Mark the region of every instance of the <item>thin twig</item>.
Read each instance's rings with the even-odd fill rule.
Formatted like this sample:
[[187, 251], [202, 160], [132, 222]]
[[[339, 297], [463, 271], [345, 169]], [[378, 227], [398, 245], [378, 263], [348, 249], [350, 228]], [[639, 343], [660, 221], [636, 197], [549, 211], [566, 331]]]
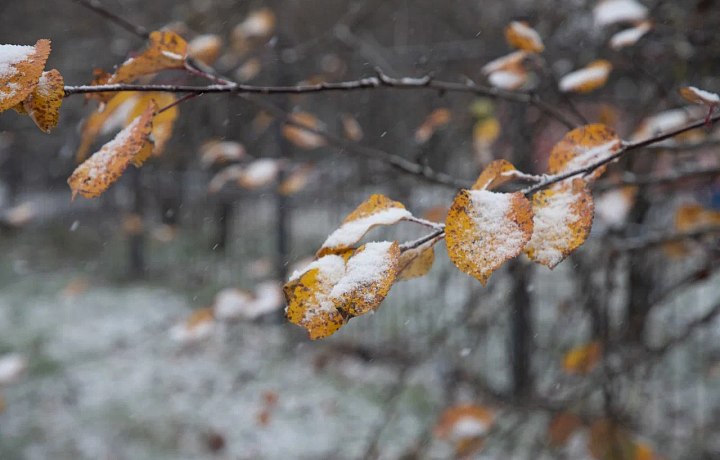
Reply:
[[720, 227], [715, 226], [701, 228], [691, 231], [666, 234], [661, 233], [651, 234], [633, 238], [627, 238], [614, 243], [615, 249], [619, 251], [633, 251], [642, 250], [667, 243], [677, 242], [678, 241], [698, 239], [711, 234], [720, 234]]
[[164, 112], [169, 109], [186, 101], [202, 95], [204, 93], [190, 93], [181, 98], [178, 99], [164, 107], [160, 109], [156, 112], [156, 115]]
[[593, 186], [594, 190], [602, 191], [623, 186], [640, 186], [657, 185], [674, 182], [689, 178], [703, 176], [713, 177], [720, 175], [720, 167], [712, 167], [708, 168], [697, 168], [680, 170], [665, 174], [653, 174], [642, 176], [637, 176], [631, 172], [626, 172], [619, 179], [610, 179], [597, 182]]
[[98, 0], [73, 0], [77, 3], [91, 10], [112, 22], [143, 39], [148, 39], [150, 35], [148, 31], [144, 27], [136, 25], [116, 15], [105, 8], [101, 4]]

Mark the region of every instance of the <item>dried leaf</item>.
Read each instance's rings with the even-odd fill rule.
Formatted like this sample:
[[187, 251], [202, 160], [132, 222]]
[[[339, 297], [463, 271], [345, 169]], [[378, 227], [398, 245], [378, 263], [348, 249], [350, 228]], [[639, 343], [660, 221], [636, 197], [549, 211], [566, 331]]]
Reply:
[[548, 434], [551, 446], [558, 447], [564, 446], [573, 433], [583, 426], [582, 420], [574, 414], [567, 412], [562, 412], [553, 419], [548, 428]]
[[220, 56], [223, 44], [223, 40], [220, 36], [213, 34], [204, 34], [196, 37], [187, 44], [187, 55], [207, 65], [213, 65]]
[[321, 129], [322, 125], [315, 116], [307, 112], [295, 112], [291, 114], [291, 120], [299, 126], [292, 124], [285, 124], [282, 129], [283, 136], [290, 142], [299, 148], [308, 149], [315, 149], [326, 145], [326, 141], [324, 137], [311, 131], [302, 128], [303, 126], [312, 129]]
[[608, 60], [600, 60], [594, 61], [583, 68], [570, 73], [562, 77], [559, 82], [559, 89], [563, 92], [567, 92], [588, 93], [603, 87], [606, 83], [612, 69], [612, 65]]
[[599, 363], [602, 356], [602, 344], [598, 341], [594, 341], [587, 344], [573, 348], [564, 355], [563, 360], [563, 368], [567, 373], [574, 374], [585, 375], [591, 372]]
[[392, 200], [384, 196], [376, 194], [370, 197], [345, 218], [340, 227], [328, 237], [316, 255], [320, 257], [326, 254], [337, 253], [352, 247], [356, 243], [372, 228], [378, 225], [392, 225], [413, 215], [400, 203]]
[[680, 88], [678, 91], [683, 98], [691, 103], [713, 107], [720, 103], [720, 97], [718, 94], [699, 89], [691, 86], [692, 87]]
[[533, 196], [532, 207], [534, 215], [534, 229], [532, 237], [524, 249], [525, 253], [534, 261], [547, 266], [552, 269], [584, 243], [591, 230], [594, 213], [594, 205], [592, 196], [583, 179], [576, 179], [570, 184], [563, 184], [538, 192]]
[[646, 34], [653, 29], [653, 22], [645, 20], [639, 23], [634, 27], [623, 30], [614, 34], [610, 40], [610, 45], [612, 49], [617, 50], [634, 45]]
[[[549, 158], [548, 169], [549, 174], [559, 174], [589, 166], [611, 156], [619, 151], [622, 146], [622, 142], [613, 129], [601, 124], [590, 124], [570, 131], [553, 149]], [[592, 182], [599, 178], [606, 170], [608, 166], [604, 165], [583, 177], [585, 181]]]
[[59, 110], [64, 97], [64, 85], [62, 75], [56, 70], [52, 70], [43, 73], [39, 79], [38, 84], [28, 98], [22, 102], [25, 111], [33, 120], [40, 129], [47, 133], [51, 132], [57, 124], [59, 119]]
[[515, 167], [509, 162], [503, 159], [492, 161], [486, 168], [485, 168], [472, 187], [472, 190], [486, 190], [490, 191], [513, 179], [513, 172], [517, 171]]
[[126, 122], [127, 116], [134, 107], [140, 96], [138, 92], [119, 92], [105, 105], [99, 110], [90, 115], [83, 123], [81, 130], [80, 141], [80, 145], [76, 154], [76, 162], [80, 163], [86, 159], [89, 152], [98, 135], [108, 133], [113, 130], [121, 128]]
[[342, 120], [344, 133], [347, 138], [355, 142], [358, 142], [363, 139], [364, 136], [362, 128], [359, 123], [355, 117], [348, 113], [344, 113], [342, 116]]
[[107, 84], [124, 83], [129, 83], [141, 76], [156, 73], [164, 70], [184, 68], [188, 46], [184, 39], [172, 32], [166, 31], [155, 31], [150, 34], [150, 43], [147, 49], [138, 56], [133, 58], [127, 59], [109, 80]]
[[461, 190], [454, 200], [446, 221], [446, 238], [449, 257], [460, 270], [478, 279], [483, 286], [487, 283], [488, 277], [507, 260], [519, 255], [533, 234], [533, 213], [530, 204], [521, 192], [507, 194], [490, 192], [485, 190]]
[[22, 102], [33, 92], [42, 74], [51, 49], [50, 40], [40, 39], [34, 46], [0, 45], [0, 113]]
[[[108, 84], [113, 75], [109, 73], [101, 68], [97, 68], [93, 70], [94, 78], [88, 86], [100, 86]], [[103, 92], [101, 93], [86, 93], [85, 96], [86, 100], [95, 99], [99, 99], [101, 103], [107, 103], [111, 99], [118, 93], [114, 92]]]
[[596, 24], [601, 27], [605, 27], [620, 22], [636, 22], [644, 20], [647, 16], [648, 11], [647, 8], [635, 0], [604, 0], [595, 6], [593, 10], [594, 19]]
[[310, 175], [314, 168], [309, 164], [305, 164], [290, 173], [279, 186], [279, 192], [285, 196], [291, 195], [303, 189], [308, 183]]
[[117, 135], [114, 139], [103, 146], [101, 150], [96, 153], [80, 165], [76, 169], [68, 180], [69, 185], [73, 192], [73, 198], [78, 193], [87, 198], [97, 197], [118, 179], [136, 155], [140, 153], [148, 139], [152, 130], [152, 115], [158, 109], [155, 103], [151, 102], [140, 117], [138, 117]]
[[377, 308], [387, 295], [396, 278], [400, 251], [397, 242], [374, 242], [361, 246], [347, 262], [345, 275], [333, 287], [330, 293], [337, 309], [341, 310], [351, 316], [358, 316], [363, 315]]
[[[157, 156], [163, 152], [166, 144], [172, 135], [174, 124], [179, 115], [179, 110], [178, 106], [174, 106], [160, 113], [154, 115], [153, 120], [152, 138], [154, 142], [154, 146], [152, 150], [152, 155]], [[130, 122], [142, 114], [145, 109], [150, 102], [154, 100], [160, 110], [176, 101], [176, 95], [166, 92], [148, 92], [141, 95], [134, 107], [130, 112], [127, 118], [126, 124]]]
[[434, 245], [438, 240], [439, 236], [434, 239], [430, 240], [415, 248], [409, 249], [402, 252], [398, 262], [397, 277], [397, 281], [409, 280], [425, 276], [431, 269], [434, 262]]
[[509, 45], [517, 49], [530, 51], [533, 52], [542, 52], [545, 48], [541, 38], [538, 33], [525, 22], [512, 21], [505, 29], [505, 38]]

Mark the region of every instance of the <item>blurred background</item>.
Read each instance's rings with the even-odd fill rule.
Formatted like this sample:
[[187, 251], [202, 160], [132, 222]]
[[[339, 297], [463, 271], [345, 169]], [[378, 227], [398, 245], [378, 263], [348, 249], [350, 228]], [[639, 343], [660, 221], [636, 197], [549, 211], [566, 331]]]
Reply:
[[[708, 110], [690, 106], [675, 91], [689, 85], [720, 91], [720, 3], [712, 0], [617, 2], [604, 12], [621, 20], [600, 20], [602, 4], [593, 0], [304, 0], [102, 0], [0, 1], [0, 43], [26, 45], [47, 37], [53, 48], [46, 69], [59, 69], [67, 85], [89, 84], [97, 67], [109, 71], [146, 46], [140, 32], [169, 28], [187, 40], [197, 59], [236, 81], [261, 86], [347, 81], [375, 75], [376, 67], [391, 78], [433, 76], [437, 81], [488, 86], [482, 66], [513, 51], [503, 33], [509, 21], [528, 21], [545, 43], [542, 58], [527, 65], [519, 91], [543, 102], [525, 103], [473, 93], [383, 87], [359, 91], [257, 96], [278, 111], [297, 113], [350, 144], [343, 147], [285, 127], [261, 102], [223, 94], [206, 94], [179, 105], [179, 116], [163, 153], [139, 169], [131, 168], [99, 198], [73, 200], [66, 182], [75, 167], [85, 120], [97, 105], [78, 94], [64, 99], [59, 125], [50, 136], [39, 131], [29, 118], [8, 110], [0, 118], [0, 459], [261, 459], [460, 458], [675, 459], [720, 458], [720, 341], [717, 231], [688, 240], [673, 235], [720, 224], [719, 140], [711, 126], [625, 157], [594, 185], [596, 216], [589, 241], [553, 271], [521, 257], [505, 264], [484, 287], [454, 267], [440, 243], [430, 275], [396, 284], [376, 314], [356, 318], [330, 338], [311, 342], [302, 328], [284, 322], [282, 285], [289, 275], [309, 262], [325, 239], [357, 205], [376, 192], [401, 202], [415, 215], [442, 222], [458, 189], [399, 169], [354, 145], [374, 148], [471, 183], [491, 160], [504, 157], [528, 173], [544, 173], [551, 148], [568, 132], [567, 124], [606, 123], [625, 139], [638, 138], [703, 118]], [[614, 66], [606, 85], [588, 94], [559, 93], [558, 78], [601, 58]], [[419, 238], [424, 229], [404, 223], [371, 231], [366, 240]], [[610, 37], [647, 17], [652, 29], [630, 45], [609, 44]], [[156, 75], [152, 83], [206, 85], [207, 81], [177, 70]], [[107, 126], [89, 152], [94, 152], [118, 131]], [[91, 7], [117, 15], [136, 27], [123, 27]]]

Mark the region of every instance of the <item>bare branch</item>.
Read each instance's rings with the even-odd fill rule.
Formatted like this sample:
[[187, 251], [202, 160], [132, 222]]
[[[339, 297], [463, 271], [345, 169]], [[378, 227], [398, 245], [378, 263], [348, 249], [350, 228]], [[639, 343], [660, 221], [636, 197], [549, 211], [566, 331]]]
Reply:
[[619, 251], [633, 251], [642, 250], [667, 243], [677, 242], [677, 241], [698, 239], [708, 235], [716, 234], [720, 234], [720, 227], [715, 226], [701, 228], [688, 232], [673, 233], [669, 234], [657, 233], [642, 236], [633, 238], [627, 238], [614, 243], [615, 249]]
[[98, 0], [73, 0], [77, 3], [86, 8], [91, 10], [128, 31], [144, 39], [148, 39], [150, 35], [148, 31], [143, 27], [132, 23], [120, 17], [109, 11], [104, 7], [101, 4]]
[[638, 176], [629, 172], [625, 172], [619, 180], [615, 179], [609, 179], [596, 183], [593, 188], [597, 190], [602, 191], [623, 186], [633, 185], [640, 186], [657, 185], [674, 182], [689, 178], [703, 176], [714, 177], [720, 175], [720, 167], [712, 167], [708, 168], [692, 168], [684, 169], [665, 174], [652, 174], [644, 176]]

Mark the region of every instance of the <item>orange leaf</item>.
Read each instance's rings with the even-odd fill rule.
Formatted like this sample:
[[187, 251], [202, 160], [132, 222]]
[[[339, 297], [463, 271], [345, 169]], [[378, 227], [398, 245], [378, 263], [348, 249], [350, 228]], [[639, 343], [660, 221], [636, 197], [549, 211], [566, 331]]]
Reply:
[[359, 142], [364, 136], [362, 128], [359, 123], [355, 117], [348, 113], [344, 113], [342, 116], [342, 120], [345, 137], [355, 142]]
[[438, 108], [428, 115], [422, 124], [417, 129], [414, 136], [416, 143], [423, 144], [427, 142], [438, 128], [444, 127], [449, 123], [452, 118], [452, 114], [450, 110], [446, 108]]
[[688, 101], [695, 104], [711, 106], [712, 107], [720, 103], [720, 97], [718, 94], [699, 89], [691, 86], [692, 87], [680, 88], [678, 91], [681, 96]]
[[604, 86], [607, 81], [613, 65], [607, 60], [597, 60], [589, 64], [585, 67], [570, 73], [562, 77], [559, 82], [559, 89], [563, 92], [589, 93]]
[[521, 50], [494, 60], [484, 66], [482, 69], [483, 74], [487, 75], [489, 83], [496, 87], [513, 90], [522, 86], [527, 81], [527, 73], [523, 62], [532, 54], [525, 50]]
[[200, 164], [204, 170], [215, 164], [242, 160], [247, 154], [243, 144], [233, 141], [221, 141], [214, 139], [210, 139], [202, 144], [200, 148], [201, 155]]
[[438, 241], [439, 237], [430, 240], [415, 248], [406, 250], [401, 253], [398, 263], [398, 270], [397, 281], [408, 280], [418, 278], [426, 275], [430, 270], [434, 262], [434, 244]]
[[505, 29], [505, 37], [509, 45], [517, 49], [535, 52], [542, 52], [545, 48], [541, 38], [538, 33], [525, 22], [512, 21]]
[[456, 266], [462, 271], [478, 279], [484, 287], [489, 276], [505, 262], [521, 253], [533, 234], [533, 212], [530, 204], [521, 192], [509, 194], [491, 192], [484, 190], [461, 190], [454, 200], [446, 221], [446, 236], [448, 255]]
[[634, 27], [615, 33], [610, 40], [610, 45], [612, 49], [617, 50], [633, 45], [636, 43], [653, 28], [653, 22], [645, 20], [639, 23]]
[[348, 249], [356, 243], [372, 228], [378, 225], [392, 225], [413, 215], [400, 203], [394, 201], [382, 195], [377, 194], [370, 197], [345, 218], [340, 227], [328, 237], [316, 255], [320, 257], [326, 254], [335, 253]]
[[205, 34], [196, 37], [188, 43], [187, 54], [193, 58], [207, 65], [212, 65], [219, 58], [222, 49], [223, 41], [220, 36], [212, 34]]
[[283, 136], [290, 142], [299, 148], [308, 149], [314, 149], [326, 145], [326, 141], [324, 137], [311, 131], [301, 128], [305, 127], [316, 130], [321, 128], [322, 125], [315, 116], [307, 112], [295, 112], [290, 115], [291, 120], [299, 126], [292, 124], [285, 124], [282, 129]]
[[307, 184], [309, 180], [310, 174], [313, 170], [313, 166], [309, 164], [305, 164], [289, 174], [279, 186], [279, 191], [281, 194], [286, 196], [291, 195], [303, 189]]
[[96, 153], [80, 165], [76, 169], [68, 180], [69, 185], [73, 192], [73, 198], [78, 193], [87, 198], [97, 197], [118, 179], [136, 155], [140, 153], [148, 139], [152, 130], [152, 115], [158, 109], [155, 103], [151, 102], [140, 117], [138, 117], [117, 135], [114, 139], [103, 146], [101, 150]]
[[433, 430], [433, 434], [439, 439], [444, 440], [456, 441], [466, 438], [474, 438], [485, 435], [487, 431], [495, 421], [495, 413], [488, 409], [479, 405], [470, 403], [461, 404], [445, 409], [440, 416]]
[[255, 78], [261, 72], [262, 68], [262, 64], [259, 58], [250, 58], [245, 61], [235, 72], [235, 77], [241, 82], [247, 82]]
[[[602, 160], [618, 152], [622, 146], [622, 142], [613, 129], [601, 124], [592, 124], [577, 128], [569, 132], [553, 149], [549, 158], [548, 169], [548, 174], [559, 174], [585, 167]], [[588, 182], [596, 181], [606, 170], [608, 166], [604, 165], [595, 170], [584, 178]]]
[[[93, 70], [94, 78], [92, 82], [87, 86], [100, 86], [108, 84], [109, 80], [112, 78], [112, 74], [108, 73], [108, 72], [101, 68], [97, 68]], [[113, 92], [104, 92], [102, 93], [86, 93], [85, 97], [87, 100], [92, 99], [99, 99], [101, 103], [105, 103], [114, 97], [117, 93]]]
[[573, 348], [564, 355], [563, 360], [563, 369], [570, 374], [576, 374], [585, 375], [592, 371], [598, 364], [602, 355], [602, 344], [596, 340], [585, 345]]
[[[157, 156], [163, 152], [166, 144], [172, 135], [174, 124], [179, 115], [179, 110], [178, 106], [174, 106], [153, 116], [153, 123], [152, 138], [154, 142], [154, 146], [152, 149], [152, 155]], [[126, 125], [140, 115], [151, 101], [155, 101], [160, 110], [176, 101], [176, 95], [166, 92], [148, 92], [141, 95], [139, 99], [127, 117]]]
[[45, 64], [50, 52], [50, 40], [40, 39], [34, 46], [0, 45], [0, 113], [18, 104], [27, 98], [35, 88], [43, 72]]
[[33, 91], [23, 103], [24, 109], [40, 129], [47, 133], [51, 132], [57, 124], [59, 119], [59, 110], [64, 97], [64, 85], [62, 76], [57, 69], [42, 73], [37, 85]]
[[533, 196], [532, 207], [534, 215], [534, 229], [532, 237], [524, 249], [525, 253], [534, 261], [547, 266], [552, 269], [584, 243], [591, 230], [594, 213], [594, 205], [591, 193], [582, 179], [576, 179], [570, 184], [563, 184], [537, 193]]
[[516, 168], [509, 162], [503, 159], [492, 161], [486, 168], [485, 168], [472, 187], [472, 190], [492, 190], [513, 179], [512, 171], [516, 171]]
[[98, 135], [108, 133], [123, 126], [126, 121], [126, 115], [134, 106], [139, 96], [137, 92], [120, 92], [115, 95], [108, 103], [85, 119], [82, 125], [80, 139], [80, 145], [76, 154], [76, 162], [80, 163], [86, 159], [89, 152]]
[[129, 83], [141, 76], [156, 73], [164, 70], [173, 69], [184, 68], [187, 51], [187, 43], [178, 35], [172, 32], [164, 31], [155, 31], [150, 34], [150, 43], [147, 49], [138, 56], [126, 60], [110, 79], [107, 84], [124, 83]]

